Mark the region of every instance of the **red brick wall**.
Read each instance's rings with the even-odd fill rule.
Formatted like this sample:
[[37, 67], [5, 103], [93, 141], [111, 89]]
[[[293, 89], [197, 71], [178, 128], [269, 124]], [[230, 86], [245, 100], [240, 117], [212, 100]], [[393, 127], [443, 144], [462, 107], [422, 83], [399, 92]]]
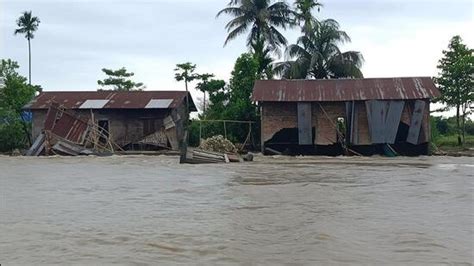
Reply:
[[313, 103], [313, 126], [316, 127], [316, 131], [315, 144], [320, 145], [331, 145], [337, 142], [337, 129], [336, 131], [337, 119], [339, 117], [345, 117], [345, 102], [324, 102], [322, 103]]
[[271, 139], [275, 133], [285, 128], [297, 128], [297, 104], [293, 102], [263, 102], [262, 105], [262, 118], [261, 125], [262, 131], [261, 133], [262, 143], [267, 141]]

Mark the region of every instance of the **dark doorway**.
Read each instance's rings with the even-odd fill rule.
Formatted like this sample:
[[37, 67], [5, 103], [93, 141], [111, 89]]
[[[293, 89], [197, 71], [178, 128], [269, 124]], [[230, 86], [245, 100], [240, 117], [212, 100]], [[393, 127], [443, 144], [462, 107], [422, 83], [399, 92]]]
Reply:
[[104, 144], [108, 142], [109, 134], [109, 121], [107, 120], [99, 120], [98, 123], [100, 135], [99, 136], [99, 142]]

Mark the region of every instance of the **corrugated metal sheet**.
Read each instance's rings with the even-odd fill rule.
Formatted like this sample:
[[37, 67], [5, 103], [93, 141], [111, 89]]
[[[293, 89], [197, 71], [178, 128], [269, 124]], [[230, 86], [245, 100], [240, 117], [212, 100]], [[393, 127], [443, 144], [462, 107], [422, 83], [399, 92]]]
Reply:
[[299, 103], [297, 104], [298, 126], [298, 135], [299, 145], [312, 145], [313, 143], [312, 130], [312, 108], [311, 103]]
[[411, 99], [427, 99], [436, 97], [440, 95], [439, 91], [436, 87], [432, 79], [428, 77], [410, 77], [408, 78], [379, 78], [357, 79], [308, 80], [262, 80], [256, 81], [254, 88], [252, 97], [254, 101], [279, 101], [287, 102], [310, 101], [346, 101], [369, 100], [388, 100]]
[[[47, 109], [52, 102], [55, 102], [67, 109], [78, 109], [88, 100], [108, 100], [107, 104], [104, 105], [102, 109], [142, 109], [146, 107], [152, 99], [170, 99], [172, 101], [167, 108], [176, 108], [182, 103], [187, 95], [185, 91], [136, 91], [128, 92], [106, 91], [62, 91], [60, 92], [41, 92], [36, 98], [26, 105], [25, 104], [24, 109]], [[190, 110], [193, 111], [198, 111], [197, 110], [190, 94]]]
[[81, 143], [88, 128], [88, 120], [81, 119], [75, 114], [71, 111], [68, 112], [60, 109], [57, 103], [53, 103], [49, 108], [48, 111], [44, 126], [44, 129], [49, 131], [57, 136], [71, 141], [77, 143]]
[[87, 100], [78, 108], [81, 109], [100, 109], [104, 107], [110, 100]]
[[150, 100], [148, 104], [147, 104], [145, 108], [149, 109], [152, 108], [165, 109], [169, 107], [173, 101], [173, 99], [153, 99], [151, 100]]
[[423, 101], [416, 101], [411, 121], [407, 138], [407, 142], [412, 144], [415, 145], [419, 144], [419, 137], [423, 121], [425, 106], [426, 103]]

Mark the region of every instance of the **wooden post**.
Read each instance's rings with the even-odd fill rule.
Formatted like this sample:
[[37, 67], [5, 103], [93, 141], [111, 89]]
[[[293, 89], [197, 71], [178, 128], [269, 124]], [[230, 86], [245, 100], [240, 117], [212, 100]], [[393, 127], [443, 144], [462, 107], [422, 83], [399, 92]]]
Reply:
[[202, 122], [203, 121], [199, 120], [199, 146], [201, 145], [202, 133]]
[[223, 123], [224, 123], [224, 132], [225, 136], [224, 136], [226, 140], [227, 138], [226, 124], [226, 123], [225, 119]]

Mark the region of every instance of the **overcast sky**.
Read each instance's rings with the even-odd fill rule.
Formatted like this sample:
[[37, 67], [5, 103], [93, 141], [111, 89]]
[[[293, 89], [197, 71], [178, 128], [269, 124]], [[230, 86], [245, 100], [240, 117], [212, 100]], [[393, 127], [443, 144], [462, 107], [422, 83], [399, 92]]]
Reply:
[[[15, 21], [23, 11], [30, 10], [42, 20], [32, 44], [32, 79], [34, 84], [39, 84], [46, 90], [97, 90], [97, 80], [103, 78], [101, 68], [119, 68], [123, 66], [135, 73], [135, 80], [144, 82], [148, 90], [169, 90], [184, 89], [184, 85], [174, 81], [174, 64], [190, 61], [198, 65], [197, 71], [215, 73], [218, 78], [228, 79], [236, 58], [245, 50], [245, 35], [223, 48], [226, 33], [224, 26], [229, 17], [215, 18], [216, 13], [227, 5], [228, 0], [84, 0], [0, 0], [0, 58], [9, 58], [19, 62], [21, 75], [27, 76], [28, 66], [27, 41], [23, 36], [13, 36], [16, 25]], [[352, 38], [352, 43], [343, 46], [343, 50], [356, 50], [361, 52], [365, 58], [363, 73], [367, 77], [435, 76], [437, 62], [452, 36], [459, 34], [470, 47], [474, 47], [473, 0], [323, 0], [324, 7], [317, 15], [318, 19], [333, 18], [339, 21], [342, 27]], [[298, 30], [285, 32], [289, 42], [293, 43], [298, 36]]]

